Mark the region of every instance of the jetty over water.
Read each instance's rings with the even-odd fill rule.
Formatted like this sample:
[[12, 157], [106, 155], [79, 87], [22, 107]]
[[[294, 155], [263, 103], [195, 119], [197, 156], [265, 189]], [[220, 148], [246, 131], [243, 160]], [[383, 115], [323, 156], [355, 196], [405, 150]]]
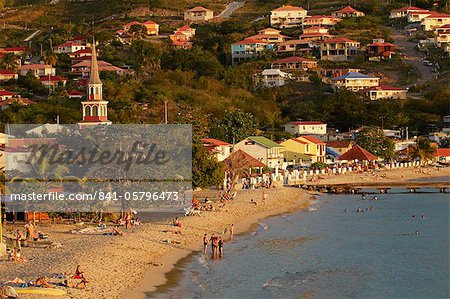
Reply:
[[321, 183], [301, 184], [299, 185], [302, 189], [327, 193], [344, 194], [355, 194], [360, 193], [361, 190], [366, 190], [370, 189], [377, 190], [378, 193], [388, 193], [390, 189], [405, 189], [406, 192], [417, 193], [421, 188], [434, 189], [438, 192], [443, 193], [447, 193], [450, 189], [450, 181], [410, 181], [388, 182], [375, 182], [344, 183], [327, 183], [319, 184]]

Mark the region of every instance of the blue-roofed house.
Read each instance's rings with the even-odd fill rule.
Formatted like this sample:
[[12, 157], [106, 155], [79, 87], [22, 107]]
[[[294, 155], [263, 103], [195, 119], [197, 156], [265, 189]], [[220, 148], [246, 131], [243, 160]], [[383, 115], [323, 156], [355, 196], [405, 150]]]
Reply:
[[380, 86], [380, 78], [371, 76], [357, 72], [351, 72], [341, 76], [332, 79], [332, 86], [335, 91], [340, 89], [345, 88], [351, 91], [358, 91], [370, 88]]

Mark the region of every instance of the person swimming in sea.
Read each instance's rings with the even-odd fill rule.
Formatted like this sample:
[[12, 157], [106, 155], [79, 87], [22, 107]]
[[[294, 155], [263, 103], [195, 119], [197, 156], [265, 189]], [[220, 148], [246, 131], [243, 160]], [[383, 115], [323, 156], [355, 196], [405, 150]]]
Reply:
[[414, 213], [412, 216], [412, 219], [416, 219], [416, 215]]

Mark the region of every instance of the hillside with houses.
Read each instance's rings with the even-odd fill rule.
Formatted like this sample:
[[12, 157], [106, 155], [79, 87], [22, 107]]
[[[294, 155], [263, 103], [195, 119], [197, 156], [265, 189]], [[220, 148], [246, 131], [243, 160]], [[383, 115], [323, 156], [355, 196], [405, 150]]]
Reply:
[[[250, 0], [243, 2], [211, 1], [139, 1], [31, 1], [9, 0], [1, 10], [0, 59], [0, 124], [3, 129], [10, 123], [44, 124], [89, 122], [136, 123], [192, 123], [195, 141], [219, 162], [229, 159], [234, 152], [243, 151], [270, 169], [334, 165], [342, 155], [358, 146], [382, 160], [411, 160], [403, 152], [423, 137], [435, 148], [450, 146], [449, 69], [450, 17], [446, 1], [356, 1]], [[366, 134], [376, 136], [388, 145], [388, 150], [374, 148], [361, 137]], [[435, 161], [445, 161], [449, 157], [436, 155]], [[104, 104], [90, 105], [93, 99], [98, 99]], [[99, 85], [101, 94], [90, 89]]]

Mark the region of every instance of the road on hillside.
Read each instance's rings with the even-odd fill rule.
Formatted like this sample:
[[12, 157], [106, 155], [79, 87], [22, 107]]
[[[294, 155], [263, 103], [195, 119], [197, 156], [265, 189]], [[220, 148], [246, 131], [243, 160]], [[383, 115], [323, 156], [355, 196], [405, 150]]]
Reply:
[[245, 2], [232, 2], [227, 5], [227, 7], [216, 17], [221, 18], [230, 18], [233, 13], [238, 9], [244, 6], [245, 4]]
[[417, 44], [413, 42], [408, 41], [408, 36], [397, 30], [392, 30], [392, 37], [395, 44], [399, 46], [406, 56], [405, 58], [405, 62], [411, 65], [417, 69], [421, 75], [421, 81], [428, 81], [434, 78], [435, 76], [432, 71], [432, 67], [425, 66], [422, 61], [425, 56], [424, 54], [420, 52], [415, 48]]

